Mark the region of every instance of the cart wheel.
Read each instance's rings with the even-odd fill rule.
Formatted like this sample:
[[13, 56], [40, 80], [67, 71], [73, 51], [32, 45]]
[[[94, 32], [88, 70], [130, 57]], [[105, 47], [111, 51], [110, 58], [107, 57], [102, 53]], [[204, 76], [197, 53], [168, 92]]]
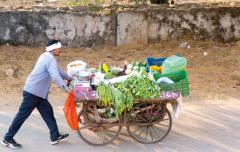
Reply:
[[168, 110], [165, 105], [150, 103], [144, 103], [142, 104], [136, 105], [131, 111], [129, 114], [128, 119], [129, 124], [131, 124], [127, 127], [128, 129], [129, 135], [136, 140], [142, 143], [154, 143], [158, 142], [162, 140], [167, 136], [171, 129], [172, 125], [172, 118], [170, 113]]
[[119, 134], [121, 130], [121, 119], [113, 118], [110, 119], [103, 116], [98, 113], [100, 117], [100, 122], [97, 123], [92, 110], [88, 110], [91, 109], [88, 107], [86, 111], [86, 109], [82, 109], [79, 113], [78, 116], [79, 122], [79, 126], [78, 133], [81, 138], [86, 142], [91, 145], [98, 146], [106, 145], [112, 142]]

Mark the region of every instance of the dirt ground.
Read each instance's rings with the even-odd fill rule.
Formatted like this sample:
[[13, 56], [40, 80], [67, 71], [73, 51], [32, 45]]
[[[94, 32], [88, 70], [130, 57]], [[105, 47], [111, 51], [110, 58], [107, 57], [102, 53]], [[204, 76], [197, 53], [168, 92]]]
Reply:
[[[224, 99], [235, 98], [240, 98], [240, 73], [239, 69], [240, 63], [240, 46], [239, 42], [225, 43], [225, 44], [212, 41], [189, 41], [191, 48], [185, 49], [177, 48], [181, 41], [170, 41], [168, 42], [162, 42], [149, 45], [141, 45], [141, 44], [116, 47], [88, 48], [63, 48], [61, 56], [58, 59], [62, 67], [66, 70], [66, 65], [70, 62], [79, 59], [87, 62], [88, 67], [95, 67], [97, 68], [100, 62], [110, 65], [123, 65], [125, 61], [131, 62], [134, 61], [142, 61], [148, 57], [166, 57], [177, 54], [187, 58], [188, 62], [187, 71], [188, 69], [189, 77], [191, 98], [196, 98], [208, 100], [211, 102], [225, 102]], [[15, 94], [20, 94], [22, 87], [27, 76], [30, 72], [40, 54], [44, 48], [30, 48], [21, 46], [17, 47], [3, 45], [5, 46], [0, 46], [0, 91], [1, 97], [6, 96], [3, 98], [15, 97]], [[6, 71], [10, 68], [14, 69], [14, 73], [13, 77], [6, 77]], [[54, 94], [62, 92], [56, 88], [56, 85], [53, 85]], [[204, 57], [204, 52], [208, 54]]]
[[[148, 57], [166, 57], [177, 54], [187, 58], [188, 62], [187, 70], [188, 70], [190, 86], [190, 97], [183, 97], [183, 105], [181, 114], [179, 119], [174, 119], [172, 130], [165, 140], [159, 143], [148, 145], [140, 144], [128, 137], [124, 130], [114, 143], [103, 147], [99, 147], [98, 151], [110, 152], [125, 151], [174, 152], [178, 151], [201, 152], [210, 152], [214, 151], [223, 152], [227, 151], [232, 152], [236, 152], [239, 150], [240, 126], [239, 116], [240, 98], [240, 74], [239, 70], [240, 62], [240, 42], [222, 43], [211, 41], [187, 41], [192, 48], [186, 49], [177, 48], [182, 41], [169, 41], [167, 42], [161, 42], [149, 45], [145, 45], [139, 44], [117, 47], [81, 48], [62, 48], [62, 53], [58, 60], [62, 67], [66, 70], [66, 65], [73, 60], [79, 59], [88, 63], [88, 67], [98, 67], [99, 63], [103, 62], [109, 65], [121, 65], [126, 61], [141, 61]], [[39, 55], [43, 52], [44, 48], [30, 48], [21, 46], [17, 47], [4, 45], [0, 47], [0, 139], [7, 130], [21, 102], [22, 97], [21, 95], [24, 82], [35, 63]], [[95, 147], [90, 146], [80, 139], [76, 132], [71, 131], [65, 122], [62, 109], [67, 95], [53, 83], [50, 94], [50, 101], [53, 105], [56, 118], [61, 131], [70, 133], [69, 139], [65, 142], [57, 146], [51, 146], [49, 143], [49, 136], [47, 128], [38, 112], [35, 110], [28, 120], [24, 124], [17, 135], [15, 139], [25, 146], [19, 152], [36, 152], [44, 151], [48, 152], [87, 151], [96, 151]], [[13, 78], [6, 76], [6, 70], [10, 68], [14, 70]], [[0, 151], [6, 152], [11, 151], [7, 148], [0, 145]]]
[[[70, 133], [70, 137], [62, 144], [55, 146], [49, 145], [49, 135], [48, 130], [39, 113], [35, 109], [30, 117], [24, 124], [16, 136], [14, 138], [24, 146], [18, 152], [74, 152], [78, 151], [87, 152], [91, 151], [108, 152], [130, 152], [134, 151], [143, 152], [174, 152], [178, 151], [197, 152], [238, 152], [240, 148], [240, 121], [239, 117], [240, 113], [240, 42], [223, 43], [212, 41], [193, 41], [191, 40], [187, 42], [192, 46], [188, 49], [182, 49], [178, 47], [182, 41], [168, 41], [147, 45], [139, 44], [135, 44], [118, 47], [76, 48], [70, 48], [66, 47], [62, 48], [62, 54], [58, 59], [62, 67], [66, 70], [66, 65], [70, 62], [77, 59], [82, 60], [88, 63], [88, 67], [98, 67], [100, 62], [110, 65], [123, 65], [124, 62], [141, 61], [148, 57], [167, 57], [176, 54], [187, 58], [188, 62], [187, 67], [190, 85], [190, 97], [183, 97], [183, 105], [181, 114], [179, 119], [174, 118], [172, 130], [166, 138], [161, 142], [154, 144], [146, 145], [138, 143], [129, 138], [124, 129], [118, 138], [110, 145], [101, 147], [97, 147], [90, 146], [80, 139], [76, 132], [70, 130], [66, 123], [62, 109], [67, 95], [53, 84], [50, 91], [49, 99], [53, 107], [60, 131]], [[44, 47], [34, 48], [23, 46], [9, 46], [8, 44], [0, 46], [0, 139], [3, 137], [17, 111], [22, 99], [22, 90], [26, 77], [31, 71], [39, 55], [44, 51]], [[55, 3], [47, 3], [47, 0], [2, 0], [0, 3], [0, 9], [23, 6], [25, 7], [40, 6], [50, 6], [57, 7], [61, 5], [61, 2], [67, 0], [60, 0]], [[214, 6], [240, 6], [239, 0], [174, 0], [179, 5], [190, 3], [195, 3]], [[0, 145], [0, 152], [11, 152], [12, 150]], [[8, 69], [13, 69], [13, 77], [6, 76], [6, 71], [12, 71]]]

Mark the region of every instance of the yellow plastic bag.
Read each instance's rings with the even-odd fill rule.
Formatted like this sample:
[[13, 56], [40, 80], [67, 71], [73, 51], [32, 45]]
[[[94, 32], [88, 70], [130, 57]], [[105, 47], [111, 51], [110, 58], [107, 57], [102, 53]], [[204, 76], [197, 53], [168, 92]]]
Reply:
[[150, 70], [159, 72], [160, 73], [161, 73], [162, 67], [160, 66], [152, 65], [154, 66], [150, 66]]

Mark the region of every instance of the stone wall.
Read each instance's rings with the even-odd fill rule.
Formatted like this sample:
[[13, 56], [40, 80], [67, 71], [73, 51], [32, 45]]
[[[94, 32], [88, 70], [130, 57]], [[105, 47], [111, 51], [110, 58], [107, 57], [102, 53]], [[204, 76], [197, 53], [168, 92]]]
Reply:
[[159, 8], [134, 11], [120, 12], [117, 14], [103, 15], [88, 13], [78, 13], [59, 11], [35, 11], [31, 12], [25, 11], [16, 11], [0, 12], [0, 44], [8, 43], [16, 45], [23, 45], [42, 46], [50, 39], [54, 38], [62, 41], [65, 46], [88, 47], [103, 45], [120, 45], [133, 42], [142, 43], [156, 42], [156, 41], [176, 39], [184, 39], [186, 38], [207, 40], [212, 39], [223, 41], [231, 41], [240, 40], [240, 7], [201, 8], [196, 8], [188, 9], [159, 7]]
[[207, 40], [210, 39], [214, 39], [222, 41], [226, 41], [239, 40], [240, 38], [240, 8], [208, 8], [204, 9], [200, 8], [194, 8], [196, 9], [184, 10], [174, 10], [170, 11], [160, 10], [155, 11], [149, 14], [148, 21], [149, 26], [148, 27], [148, 37], [149, 41], [163, 40], [170, 39], [178, 39], [187, 38]]
[[117, 19], [118, 26], [117, 29], [117, 44], [120, 45], [133, 42], [142, 43], [148, 43], [148, 22], [147, 18], [145, 14], [140, 12], [123, 12], [118, 14]]
[[48, 39], [58, 39], [62, 41], [64, 45], [80, 47], [81, 46], [88, 47], [100, 45], [115, 45], [115, 31], [115, 17], [110, 15], [92, 15], [88, 14], [82, 15], [77, 14], [54, 11], [54, 12], [43, 11], [41, 12], [0, 12], [0, 44], [7, 43], [18, 45], [28, 45], [39, 46], [45, 44]]
[[99, 16], [93, 15], [85, 15], [81, 16], [70, 14], [54, 14], [56, 15], [46, 16], [45, 15], [45, 19], [48, 21], [48, 25], [45, 31], [47, 39], [48, 38], [57, 38], [64, 42], [68, 45], [75, 46], [88, 46], [88, 47], [100, 45], [110, 45], [115, 44], [115, 26], [114, 17], [113, 17], [109, 15], [102, 16], [98, 15]]

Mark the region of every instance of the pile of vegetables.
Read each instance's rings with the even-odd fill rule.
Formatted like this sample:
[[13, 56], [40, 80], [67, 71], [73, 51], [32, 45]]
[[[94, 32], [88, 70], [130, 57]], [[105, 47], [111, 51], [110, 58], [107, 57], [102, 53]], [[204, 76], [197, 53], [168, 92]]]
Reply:
[[156, 85], [156, 82], [152, 81], [146, 76], [133, 76], [129, 78], [123, 82], [116, 85], [116, 87], [120, 90], [130, 94], [133, 96], [133, 99], [145, 99], [156, 98], [160, 97], [160, 89], [159, 85]]
[[114, 78], [125, 74], [124, 71], [124, 69], [122, 68], [118, 68], [114, 66], [115, 67], [111, 67], [109, 68], [107, 64], [103, 63], [100, 63], [99, 67], [99, 71], [102, 73], [104, 73], [105, 77], [104, 75], [104, 79], [106, 79], [106, 80]]
[[133, 72], [142, 74], [146, 73], [146, 68], [147, 64], [146, 61], [142, 63], [140, 62], [136, 62], [132, 64], [128, 64], [126, 70], [125, 69], [125, 74], [127, 74], [127, 75], [132, 73]]
[[132, 108], [133, 102], [132, 96], [129, 95], [131, 94], [126, 94], [113, 86], [109, 84], [106, 84], [102, 82], [98, 85], [97, 91], [99, 96], [99, 101], [102, 106], [109, 107], [113, 106], [114, 111], [115, 109], [115, 114], [118, 118], [122, 112], [126, 109], [130, 110]]
[[99, 68], [99, 70], [100, 72], [105, 74], [104, 79], [106, 79], [106, 80], [114, 78], [119, 76], [133, 74], [141, 74], [139, 75], [147, 74], [147, 70], [146, 69], [147, 65], [146, 61], [142, 62], [134, 62], [131, 64], [127, 64], [122, 67], [123, 68], [110, 67], [110, 68], [104, 63], [100, 63]]
[[112, 91], [112, 86], [104, 83], [102, 82], [98, 85], [97, 90], [97, 92], [101, 103], [100, 104], [105, 107], [107, 107], [111, 106], [112, 102], [114, 98]]
[[152, 81], [146, 76], [131, 76], [124, 81], [116, 84], [114, 86], [110, 84], [105, 84], [101, 82], [98, 87], [97, 90], [99, 97], [100, 104], [104, 106], [113, 106], [117, 117], [121, 115], [121, 113], [126, 109], [130, 111], [133, 105], [134, 99], [145, 99], [156, 98], [160, 97], [160, 88], [156, 83]]

